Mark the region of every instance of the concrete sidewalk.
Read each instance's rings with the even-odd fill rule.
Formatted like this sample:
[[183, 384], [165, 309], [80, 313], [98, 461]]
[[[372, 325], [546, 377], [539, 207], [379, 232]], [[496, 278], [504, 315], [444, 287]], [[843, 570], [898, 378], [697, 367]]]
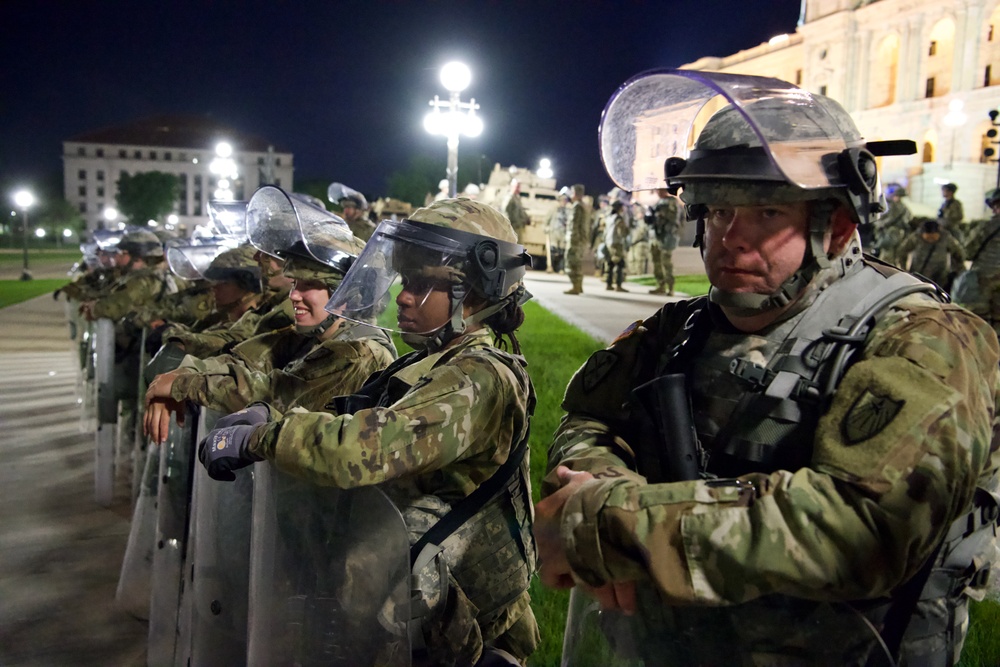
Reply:
[[94, 500], [94, 434], [81, 431], [81, 408], [77, 401], [77, 360], [68, 333], [63, 304], [46, 295], [0, 310], [0, 426], [0, 600], [0, 663], [6, 667], [17, 665], [142, 665], [145, 661], [146, 625], [115, 608], [115, 592], [132, 511], [124, 494], [109, 508], [101, 508]]

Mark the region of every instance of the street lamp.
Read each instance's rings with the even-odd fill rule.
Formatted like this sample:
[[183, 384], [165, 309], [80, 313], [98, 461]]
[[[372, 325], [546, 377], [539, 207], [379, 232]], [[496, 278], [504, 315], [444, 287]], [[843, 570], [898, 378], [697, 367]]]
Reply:
[[459, 62], [449, 62], [442, 67], [440, 74], [441, 83], [449, 92], [449, 100], [442, 100], [436, 95], [429, 103], [434, 110], [424, 118], [424, 127], [429, 133], [446, 137], [448, 152], [446, 175], [448, 182], [449, 197], [455, 197], [457, 192], [458, 147], [460, 134], [470, 137], [478, 136], [482, 132], [483, 124], [475, 112], [479, 107], [473, 97], [468, 103], [460, 101], [460, 93], [471, 83], [471, 72], [467, 66]]
[[22, 213], [23, 264], [22, 274], [20, 279], [24, 281], [32, 280], [32, 276], [29, 270], [28, 249], [28, 210], [35, 202], [34, 194], [27, 190], [19, 190], [14, 195], [14, 201], [16, 206], [21, 209]]
[[951, 170], [954, 160], [955, 146], [956, 136], [958, 132], [958, 128], [965, 124], [968, 118], [963, 110], [964, 102], [959, 99], [954, 99], [949, 102], [949, 112], [943, 117], [944, 124], [951, 128], [951, 151], [947, 168]]
[[233, 152], [233, 146], [225, 141], [219, 141], [215, 148], [215, 157], [209, 165], [209, 171], [217, 177], [217, 187], [213, 194], [214, 199], [222, 201], [233, 201], [234, 195], [232, 187], [239, 175], [235, 160], [232, 158]]
[[542, 158], [539, 162], [539, 167], [535, 174], [540, 178], [545, 179], [551, 179], [553, 176], [553, 171], [551, 167], [551, 161], [547, 158]]
[[117, 219], [119, 214], [116, 208], [110, 207], [106, 207], [103, 212], [103, 216], [105, 220], [108, 224], [107, 229], [113, 229], [113, 224]]

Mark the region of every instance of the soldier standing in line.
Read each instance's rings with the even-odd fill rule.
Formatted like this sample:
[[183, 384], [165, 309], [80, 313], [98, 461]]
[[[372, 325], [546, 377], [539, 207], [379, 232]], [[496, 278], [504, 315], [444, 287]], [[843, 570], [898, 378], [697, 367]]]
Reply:
[[565, 252], [567, 221], [570, 210], [570, 197], [568, 188], [564, 188], [558, 195], [558, 203], [546, 222], [545, 230], [547, 239], [549, 260], [546, 271], [550, 273], [557, 272], [561, 273], [563, 268]]
[[673, 296], [675, 279], [673, 271], [672, 255], [677, 246], [683, 227], [682, 211], [678, 208], [678, 199], [670, 195], [666, 189], [657, 189], [659, 199], [653, 208], [652, 217], [651, 257], [657, 286], [648, 292], [652, 294]]
[[887, 263], [899, 266], [906, 259], [897, 252], [900, 245], [914, 230], [912, 225], [913, 215], [902, 199], [907, 193], [901, 185], [887, 187], [888, 211], [875, 222], [876, 249], [879, 258]]
[[962, 223], [964, 219], [964, 212], [962, 202], [955, 197], [958, 187], [955, 183], [947, 183], [941, 186], [942, 196], [944, 200], [937, 214], [938, 221], [940, 226], [951, 233], [958, 238], [962, 233]]
[[611, 205], [611, 210], [606, 220], [605, 237], [604, 243], [608, 256], [606, 286], [606, 291], [628, 292], [623, 286], [625, 272], [627, 239], [629, 234], [629, 229], [623, 214], [624, 204], [621, 200], [615, 200]]
[[510, 184], [509, 192], [502, 202], [502, 210], [509, 220], [519, 240], [522, 235], [524, 227], [530, 223], [530, 219], [524, 208], [521, 196], [521, 187], [519, 181], [513, 179]]
[[585, 187], [581, 184], [573, 184], [572, 189], [572, 196], [566, 232], [566, 272], [571, 282], [571, 288], [563, 293], [574, 295], [583, 294], [583, 259], [588, 240], [589, 230], [589, 215], [582, 201], [585, 194]]
[[[535, 395], [514, 332], [523, 320], [522, 303], [529, 297], [521, 282], [529, 259], [505, 217], [487, 204], [461, 198], [436, 201], [400, 221], [383, 221], [326, 307], [349, 320], [387, 298], [389, 286], [399, 282], [397, 328], [414, 350], [371, 379], [353, 396], [338, 397], [330, 404], [335, 413], [249, 414], [244, 422], [212, 431], [199, 447], [199, 457], [214, 479], [232, 479], [232, 471], [265, 460], [309, 483], [346, 489], [376, 485], [397, 505], [409, 531], [412, 551], [413, 613], [413, 665], [475, 665], [503, 658], [503, 664], [523, 664], [540, 639], [527, 590], [535, 560], [530, 531], [530, 486], [526, 445]], [[424, 539], [454, 511], [463, 518], [424, 548]], [[354, 597], [346, 602], [361, 607], [369, 601]], [[511, 353], [502, 351], [496, 344], [510, 345]], [[475, 494], [478, 488], [491, 489], [487, 495]], [[315, 588], [303, 592], [305, 598], [316, 594]], [[378, 621], [366, 617], [368, 628]]]
[[662, 117], [660, 145], [683, 147], [698, 113], [722, 97], [729, 103], [707, 119], [689, 152], [637, 162], [638, 151], [604, 151], [604, 163], [614, 181], [626, 189], [645, 183], [677, 189], [696, 225], [711, 288], [708, 296], [668, 304], [649, 318], [628, 327], [609, 348], [593, 354], [568, 386], [535, 521], [543, 583], [592, 594], [604, 609], [592, 637], [567, 628], [564, 664], [578, 664], [600, 634], [611, 635], [611, 651], [646, 665], [953, 665], [958, 661], [968, 624], [968, 600], [983, 597], [997, 552], [1000, 445], [995, 428], [1000, 402], [1000, 346], [992, 329], [977, 316], [941, 297], [933, 285], [863, 256], [856, 225], [885, 210], [875, 157], [899, 151], [896, 143], [865, 142], [841, 105], [776, 79], [686, 70], [658, 70], [631, 79], [608, 102], [600, 131], [605, 146], [634, 141], [637, 118], [650, 125]]
[[966, 247], [966, 255], [971, 262], [970, 271], [974, 273], [978, 283], [978, 292], [974, 303], [967, 303], [963, 301], [957, 285], [954, 296], [955, 300], [971, 310], [991, 324], [996, 332], [1000, 333], [1000, 189], [993, 189], [986, 193], [985, 201], [993, 214], [989, 220], [975, 229]]
[[328, 189], [328, 197], [330, 201], [337, 204], [341, 209], [341, 216], [355, 236], [365, 241], [369, 238], [374, 230], [374, 226], [368, 218], [369, 203], [364, 195], [354, 189], [340, 183], [332, 183]]

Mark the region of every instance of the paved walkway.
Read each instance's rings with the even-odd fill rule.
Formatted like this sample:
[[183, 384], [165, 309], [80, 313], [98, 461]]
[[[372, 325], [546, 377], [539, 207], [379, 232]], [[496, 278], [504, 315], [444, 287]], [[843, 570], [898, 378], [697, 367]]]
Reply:
[[147, 626], [114, 608], [114, 595], [132, 513], [124, 494], [108, 509], [95, 503], [93, 473], [94, 435], [81, 432], [80, 407], [77, 401], [76, 362], [67, 329], [63, 302], [55, 302], [47, 295], [0, 310], [0, 458], [0, 665], [74, 666], [143, 665]]

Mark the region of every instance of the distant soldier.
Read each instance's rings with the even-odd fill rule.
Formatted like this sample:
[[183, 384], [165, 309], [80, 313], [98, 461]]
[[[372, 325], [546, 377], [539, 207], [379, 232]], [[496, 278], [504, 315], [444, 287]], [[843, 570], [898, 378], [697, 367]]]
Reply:
[[959, 234], [961, 229], [961, 224], [964, 219], [964, 212], [962, 203], [954, 197], [959, 187], [953, 183], [947, 183], [941, 186], [942, 196], [944, 200], [938, 212], [938, 216], [939, 225], [953, 234]]
[[572, 188], [572, 202], [568, 219], [566, 238], [566, 270], [571, 282], [571, 288], [563, 293], [573, 295], [583, 293], [583, 257], [588, 239], [589, 231], [589, 214], [582, 201], [586, 188], [581, 184], [575, 184]]
[[341, 216], [346, 222], [354, 235], [363, 240], [369, 239], [374, 231], [374, 226], [367, 216], [369, 206], [366, 198], [359, 192], [340, 183], [332, 183], [328, 189], [328, 197], [330, 201], [337, 204], [341, 209]]
[[657, 287], [648, 293], [653, 294], [674, 296], [675, 277], [673, 271], [672, 254], [677, 246], [683, 226], [682, 208], [678, 206], [677, 199], [669, 194], [666, 189], [657, 189], [659, 199], [652, 210], [652, 233], [650, 250]]
[[907, 270], [929, 279], [947, 291], [955, 275], [964, 268], [965, 253], [961, 245], [948, 229], [941, 229], [937, 220], [925, 219], [918, 233], [914, 233], [904, 240], [899, 249], [900, 257], [908, 257]]
[[875, 246], [878, 251], [878, 257], [884, 261], [891, 264], [900, 265], [905, 258], [898, 254], [898, 248], [903, 241], [913, 230], [913, 215], [901, 198], [907, 195], [905, 190], [901, 185], [887, 187], [888, 203], [888, 211], [875, 222]]
[[989, 220], [978, 226], [966, 246], [967, 257], [971, 260], [971, 269], [978, 281], [978, 296], [973, 303], [964, 301], [956, 283], [955, 300], [990, 323], [996, 332], [1000, 333], [1000, 189], [993, 189], [986, 193], [986, 203], [994, 214]]
[[530, 221], [529, 217], [523, 206], [520, 193], [520, 184], [516, 179], [511, 181], [510, 191], [502, 203], [502, 210], [510, 221], [513, 228], [519, 239], [521, 240], [524, 228]]
[[626, 245], [629, 229], [623, 214], [624, 204], [621, 200], [615, 200], [611, 205], [611, 211], [607, 218], [605, 232], [605, 245], [609, 256], [606, 275], [606, 291], [628, 292], [623, 286], [625, 267]]
[[547, 272], [562, 272], [566, 243], [566, 234], [568, 215], [570, 211], [571, 200], [568, 188], [564, 188], [559, 194], [557, 207], [551, 213], [546, 223], [546, 231], [548, 247], [549, 261]]
[[652, 233], [651, 227], [647, 224], [644, 207], [637, 202], [627, 203], [623, 213], [629, 232], [626, 238], [625, 251], [626, 249], [627, 272], [633, 275], [641, 275], [647, 272], [650, 262], [650, 244]]

